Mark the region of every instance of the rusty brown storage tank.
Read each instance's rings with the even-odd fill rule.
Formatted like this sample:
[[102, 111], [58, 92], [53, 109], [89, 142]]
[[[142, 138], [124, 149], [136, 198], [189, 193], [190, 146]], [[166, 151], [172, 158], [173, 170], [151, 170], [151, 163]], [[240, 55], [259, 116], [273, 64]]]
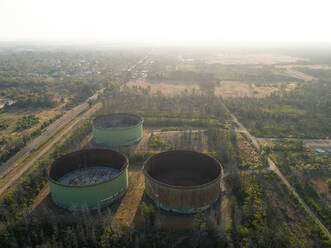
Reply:
[[220, 192], [220, 185], [222, 173], [222, 169], [220, 163], [208, 155], [192, 151], [173, 150], [156, 154], [144, 163], [145, 185], [145, 189], [146, 193], [154, 202], [157, 206], [165, 210], [180, 213], [195, 213], [200, 210], [205, 210], [214, 202], [219, 198]]

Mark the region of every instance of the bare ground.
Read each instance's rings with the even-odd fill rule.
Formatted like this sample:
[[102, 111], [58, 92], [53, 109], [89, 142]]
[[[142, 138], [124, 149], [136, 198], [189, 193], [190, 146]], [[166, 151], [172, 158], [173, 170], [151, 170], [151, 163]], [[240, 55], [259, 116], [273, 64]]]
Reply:
[[327, 200], [331, 202], [331, 194], [329, 192], [328, 186], [326, 182], [330, 177], [331, 176], [326, 175], [324, 176], [313, 176], [311, 179], [313, 184], [317, 187], [319, 191], [324, 192], [326, 193], [327, 199]]
[[129, 185], [128, 190], [121, 202], [114, 215], [115, 222], [116, 221], [126, 225], [131, 226], [133, 223], [137, 214], [139, 217], [139, 206], [141, 202], [145, 187], [144, 180], [144, 176], [142, 172], [141, 167], [139, 166], [130, 165], [129, 173], [128, 178], [129, 176]]

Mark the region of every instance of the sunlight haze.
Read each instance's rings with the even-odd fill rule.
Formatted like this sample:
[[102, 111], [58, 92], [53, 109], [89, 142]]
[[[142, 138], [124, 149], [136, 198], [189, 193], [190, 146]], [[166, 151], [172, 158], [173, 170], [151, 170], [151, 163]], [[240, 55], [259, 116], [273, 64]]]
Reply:
[[134, 1], [122, 0], [124, 1], [88, 0], [78, 1], [74, 0], [70, 1], [60, 0], [56, 1], [44, 0], [0, 0], [0, 41], [84, 41], [91, 42], [96, 41], [105, 42], [112, 41], [119, 42], [200, 43], [247, 42], [331, 42], [331, 33], [329, 27], [331, 20], [329, 13], [331, 2], [322, 0], [312, 1], [261, 1], [257, 0], [247, 1], [186, 1], [156, 1], [150, 0]]

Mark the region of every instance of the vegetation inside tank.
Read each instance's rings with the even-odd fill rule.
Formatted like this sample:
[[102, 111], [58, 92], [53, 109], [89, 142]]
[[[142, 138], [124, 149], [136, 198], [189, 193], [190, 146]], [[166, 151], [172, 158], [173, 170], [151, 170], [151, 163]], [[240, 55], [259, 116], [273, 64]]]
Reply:
[[120, 171], [114, 168], [109, 167], [93, 166], [94, 167], [90, 167], [79, 169], [74, 170], [61, 177], [61, 178], [57, 180], [61, 183], [66, 184], [79, 186], [82, 185], [90, 185], [103, 182], [109, 180], [119, 174]]

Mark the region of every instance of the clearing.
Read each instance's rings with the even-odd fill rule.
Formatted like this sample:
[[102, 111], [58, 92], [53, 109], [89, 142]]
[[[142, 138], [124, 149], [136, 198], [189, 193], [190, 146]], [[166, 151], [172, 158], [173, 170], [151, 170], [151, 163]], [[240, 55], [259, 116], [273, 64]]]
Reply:
[[[278, 92], [280, 87], [268, 86], [258, 86], [254, 84], [251, 84], [238, 81], [222, 81], [220, 87], [215, 87], [215, 94], [224, 98], [235, 97], [249, 97], [262, 98], [267, 96], [274, 92]], [[140, 80], [129, 82], [125, 85], [131, 88], [134, 87], [140, 87], [146, 89], [150, 88], [150, 94], [155, 95], [160, 94], [171, 97], [178, 96], [183, 94], [187, 94], [189, 95], [193, 93], [197, 94], [201, 94], [200, 88], [198, 84], [190, 84], [192, 85], [184, 84], [172, 84], [163, 82], [159, 83], [153, 83]], [[295, 89], [297, 83], [293, 82], [288, 83], [283, 82], [286, 84], [286, 91], [289, 91]]]

